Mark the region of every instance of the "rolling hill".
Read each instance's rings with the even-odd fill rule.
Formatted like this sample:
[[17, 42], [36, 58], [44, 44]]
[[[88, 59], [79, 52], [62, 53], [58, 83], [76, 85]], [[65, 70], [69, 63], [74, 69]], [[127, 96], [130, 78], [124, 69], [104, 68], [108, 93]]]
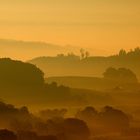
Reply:
[[71, 76], [90, 77], [101, 77], [103, 73], [109, 67], [121, 68], [121, 67], [130, 69], [131, 70], [137, 75], [138, 79], [140, 79], [140, 64], [139, 66], [140, 58], [140, 49], [138, 48], [136, 49], [131, 51], [127, 53], [122, 54], [120, 50], [120, 52], [119, 54], [112, 56], [102, 57], [104, 56], [91, 56], [84, 58], [80, 59], [82, 58], [73, 54], [69, 55], [60, 55], [53, 57], [45, 57], [47, 56], [42, 57], [38, 57], [31, 60], [29, 62], [36, 65], [45, 73], [46, 77], [54, 77], [58, 76], [60, 77], [67, 76]]

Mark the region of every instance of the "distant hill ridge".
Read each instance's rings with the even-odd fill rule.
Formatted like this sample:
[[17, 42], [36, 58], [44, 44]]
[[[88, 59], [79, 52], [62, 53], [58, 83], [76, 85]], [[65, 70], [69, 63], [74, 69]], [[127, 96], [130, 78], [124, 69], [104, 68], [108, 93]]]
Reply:
[[140, 48], [135, 48], [135, 49], [128, 52], [127, 52], [124, 50], [120, 50], [119, 54], [112, 56], [105, 57], [99, 56], [90, 56], [82, 58], [73, 54], [64, 55], [62, 54], [55, 57], [40, 57], [30, 60], [29, 62], [34, 64], [38, 66], [39, 68], [43, 70], [43, 71], [46, 75], [46, 77], [63, 76], [77, 76], [96, 77], [100, 77], [105, 70], [109, 67], [113, 67], [118, 68], [122, 67], [127, 68], [131, 70], [137, 75], [138, 79], [140, 79]]
[[60, 52], [65, 53], [71, 50], [72, 46], [70, 47], [57, 45], [40, 41], [24, 41], [20, 40], [4, 39], [0, 39], [0, 45], [1, 57], [9, 57], [13, 59], [28, 60], [33, 58], [36, 57], [40, 56], [53, 55], [60, 53]]

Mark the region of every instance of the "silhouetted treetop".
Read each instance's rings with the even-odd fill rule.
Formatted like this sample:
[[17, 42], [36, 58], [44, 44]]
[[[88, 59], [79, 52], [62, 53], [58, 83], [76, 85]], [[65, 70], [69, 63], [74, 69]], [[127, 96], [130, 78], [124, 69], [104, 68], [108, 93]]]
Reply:
[[7, 118], [12, 119], [14, 117], [15, 118], [17, 116], [30, 116], [30, 114], [27, 107], [16, 108], [15, 106], [11, 104], [7, 104], [3, 102], [0, 102], [0, 118], [2, 119], [6, 119]]
[[32, 64], [26, 63], [19, 61], [12, 60], [8, 58], [4, 58], [0, 59], [0, 84], [3, 85], [23, 85], [21, 86], [28, 85], [37, 85], [39, 86], [44, 84], [44, 75], [42, 71], [34, 65]]
[[119, 52], [119, 56], [126, 56], [127, 54], [125, 50], [123, 49], [122, 48]]

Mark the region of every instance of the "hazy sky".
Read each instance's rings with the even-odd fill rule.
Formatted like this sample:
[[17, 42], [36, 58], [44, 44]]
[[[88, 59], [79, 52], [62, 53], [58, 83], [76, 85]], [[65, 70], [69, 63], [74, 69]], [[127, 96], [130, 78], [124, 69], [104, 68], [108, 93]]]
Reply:
[[128, 49], [136, 47], [140, 45], [140, 0], [0, 0], [0, 38], [4, 38], [22, 40], [43, 41], [60, 45], [70, 44], [75, 46], [79, 46], [88, 48], [92, 48], [93, 53], [104, 55], [115, 52], [122, 48]]

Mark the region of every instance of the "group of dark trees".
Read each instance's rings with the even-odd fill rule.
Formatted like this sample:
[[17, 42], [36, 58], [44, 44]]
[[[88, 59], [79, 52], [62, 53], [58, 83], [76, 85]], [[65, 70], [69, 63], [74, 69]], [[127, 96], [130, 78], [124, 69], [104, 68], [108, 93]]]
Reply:
[[90, 106], [84, 109], [77, 112], [76, 117], [83, 120], [87, 123], [91, 130], [92, 128], [94, 132], [99, 131], [113, 132], [117, 131], [119, 132], [125, 129], [129, 128], [130, 124], [130, 120], [129, 116], [122, 111], [114, 108], [110, 106], [105, 106], [100, 112], [95, 109], [94, 107]]
[[103, 74], [104, 78], [110, 80], [116, 81], [122, 83], [120, 82], [129, 83], [137, 83], [138, 81], [137, 77], [136, 77], [135, 73], [134, 73], [129, 69], [124, 68], [120, 68], [116, 69], [116, 68], [111, 67], [107, 69]]
[[18, 108], [10, 104], [6, 104], [2, 102], [0, 104], [0, 127], [5, 129], [0, 130], [0, 140], [58, 140], [72, 140], [70, 139], [77, 140], [88, 140], [90, 133], [89, 129], [86, 123], [82, 120], [75, 118], [65, 118], [64, 115], [65, 114], [67, 110], [66, 109], [58, 110], [58, 109], [42, 111], [37, 115], [36, 116], [29, 112], [27, 108], [26, 107]]

